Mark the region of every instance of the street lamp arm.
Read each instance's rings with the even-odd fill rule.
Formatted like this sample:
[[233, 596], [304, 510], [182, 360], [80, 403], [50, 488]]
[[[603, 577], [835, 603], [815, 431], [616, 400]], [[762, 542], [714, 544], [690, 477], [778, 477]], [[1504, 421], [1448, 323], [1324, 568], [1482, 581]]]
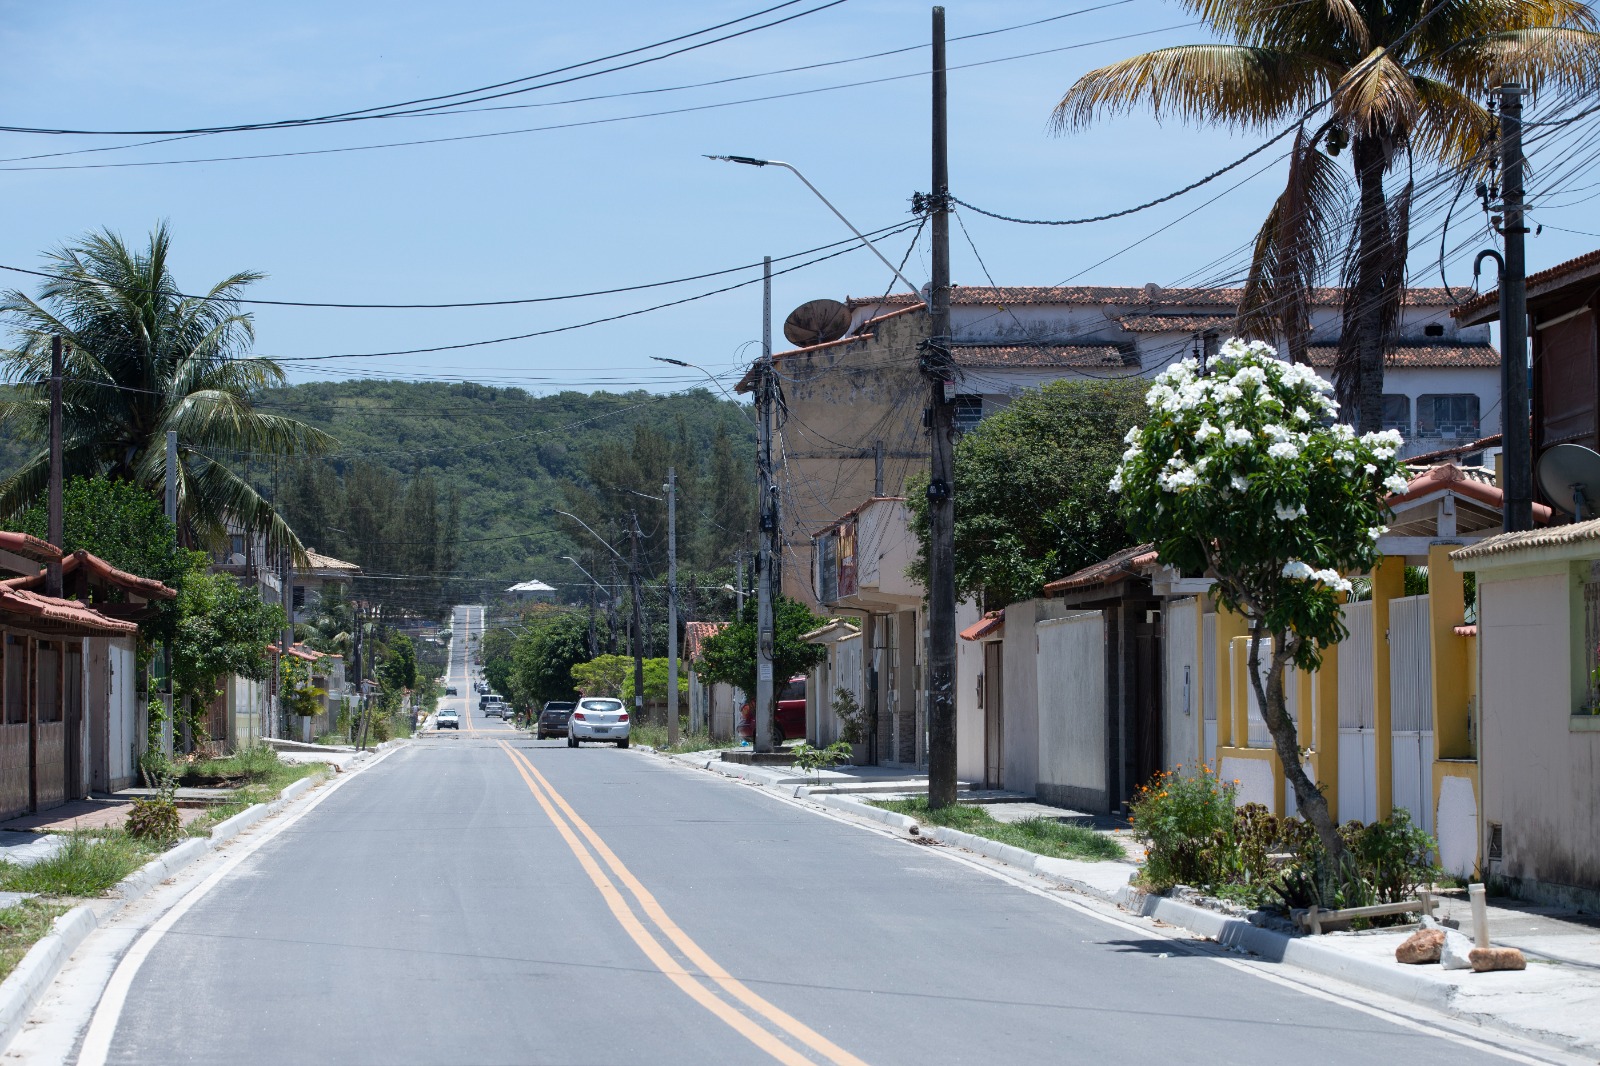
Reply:
[[576, 516], [565, 511], [555, 510], [555, 513], [571, 519], [583, 528], [620, 560], [626, 562], [622, 555], [589, 526]]
[[887, 259], [871, 241], [860, 231], [792, 164], [777, 160], [762, 160], [745, 156], [723, 155], [706, 155], [708, 159], [758, 166], [775, 166], [789, 170], [880, 260], [913, 294], [920, 292], [919, 287], [909, 281], [893, 263]]
[[588, 572], [575, 558], [568, 556], [563, 556], [562, 559], [571, 563], [599, 589], [605, 594], [608, 601], [613, 598], [611, 592]]

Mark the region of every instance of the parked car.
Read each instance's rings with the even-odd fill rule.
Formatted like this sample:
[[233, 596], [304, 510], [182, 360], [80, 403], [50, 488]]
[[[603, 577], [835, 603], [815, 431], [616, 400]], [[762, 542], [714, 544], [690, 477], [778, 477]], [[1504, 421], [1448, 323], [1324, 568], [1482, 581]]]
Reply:
[[582, 741], [614, 742], [619, 749], [628, 747], [631, 727], [628, 714], [622, 700], [610, 698], [586, 697], [578, 700], [568, 720], [567, 738], [569, 747], [578, 747]]
[[460, 725], [460, 720], [458, 712], [452, 709], [438, 711], [435, 720], [435, 729], [440, 730], [448, 728], [459, 731]]
[[[776, 744], [791, 739], [804, 738], [806, 734], [806, 677], [798, 674], [783, 685], [778, 694], [774, 728]], [[742, 739], [751, 739], [755, 736], [754, 702], [748, 700], [740, 710], [738, 734]]]
[[457, 687], [453, 685], [446, 686], [445, 693], [446, 697], [453, 697], [458, 695]]
[[507, 704], [496, 702], [489, 702], [481, 708], [485, 717], [503, 717], [507, 708]]
[[568, 720], [575, 706], [574, 701], [549, 701], [544, 704], [536, 724], [536, 739], [544, 739], [557, 736], [566, 737], [568, 733]]

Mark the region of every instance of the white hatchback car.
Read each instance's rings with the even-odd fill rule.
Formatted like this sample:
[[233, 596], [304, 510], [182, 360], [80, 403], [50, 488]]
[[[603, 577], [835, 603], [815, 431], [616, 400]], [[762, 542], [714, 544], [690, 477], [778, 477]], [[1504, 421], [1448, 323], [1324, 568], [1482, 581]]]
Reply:
[[629, 747], [630, 721], [624, 704], [620, 699], [592, 697], [585, 697], [578, 700], [568, 720], [568, 747], [577, 747], [582, 741], [613, 742], [620, 748]]

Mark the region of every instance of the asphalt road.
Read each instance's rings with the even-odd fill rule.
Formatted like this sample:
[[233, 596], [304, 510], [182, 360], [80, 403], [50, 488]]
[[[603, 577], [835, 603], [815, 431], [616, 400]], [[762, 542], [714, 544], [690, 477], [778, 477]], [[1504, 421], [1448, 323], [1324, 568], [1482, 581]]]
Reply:
[[536, 741], [493, 720], [415, 742], [348, 780], [224, 877], [155, 942], [129, 989], [111, 1040], [109, 1062], [472, 1064], [936, 1063], [1345, 1062], [1466, 1063], [1501, 1060], [1490, 1053], [1289, 987], [1035, 893], [932, 849], [838, 822], [731, 781], [681, 768], [649, 753]]

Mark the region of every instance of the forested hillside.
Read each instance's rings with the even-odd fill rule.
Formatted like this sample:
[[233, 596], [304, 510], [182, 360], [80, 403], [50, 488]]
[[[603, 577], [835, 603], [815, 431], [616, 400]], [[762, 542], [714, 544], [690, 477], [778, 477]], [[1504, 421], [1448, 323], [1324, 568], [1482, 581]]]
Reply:
[[455, 594], [477, 594], [533, 577], [579, 596], [585, 579], [562, 555], [574, 555], [603, 581], [608, 580], [610, 554], [557, 509], [577, 514], [626, 553], [627, 512], [636, 508], [644, 535], [643, 567], [649, 576], [665, 570], [665, 505], [636, 494], [660, 496], [669, 463], [679, 471], [679, 567], [703, 572], [731, 568], [733, 551], [746, 547], [753, 513], [753, 429], [745, 410], [704, 390], [672, 395], [567, 392], [538, 398], [516, 388], [374, 380], [306, 384], [272, 390], [261, 397], [263, 408], [305, 421], [339, 439], [335, 454], [278, 468], [252, 463], [250, 476], [274, 497], [309, 546], [359, 563], [372, 575], [433, 575], [452, 580]]

